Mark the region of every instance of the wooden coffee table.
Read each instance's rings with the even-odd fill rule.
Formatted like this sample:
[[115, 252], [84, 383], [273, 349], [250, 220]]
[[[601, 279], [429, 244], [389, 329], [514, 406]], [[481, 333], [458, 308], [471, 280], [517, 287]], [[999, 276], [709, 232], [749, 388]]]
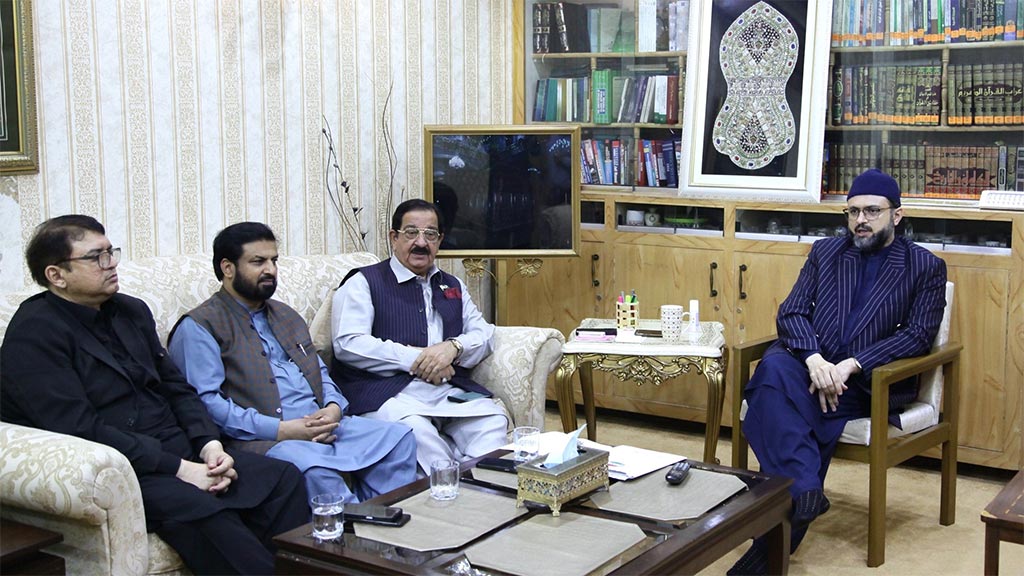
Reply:
[[1003, 488], [981, 514], [981, 520], [986, 524], [985, 544], [984, 574], [994, 576], [999, 574], [999, 546], [1001, 541], [1019, 544], [1024, 544], [1024, 471], [1021, 471]]
[[[751, 538], [766, 535], [770, 546], [769, 574], [786, 574], [788, 570], [790, 539], [790, 479], [768, 477], [754, 472], [703, 463], [693, 462], [693, 467], [732, 474], [745, 482], [749, 487], [706, 514], [681, 526], [629, 516], [585, 506], [586, 496], [566, 504], [561, 510], [637, 524], [649, 537], [634, 547], [595, 574], [689, 574], [698, 572], [737, 547], [746, 547]], [[277, 545], [276, 570], [277, 574], [345, 574], [362, 573], [419, 575], [448, 574], [455, 563], [467, 562], [463, 550], [471, 545], [534, 515], [550, 513], [542, 506], [456, 549], [427, 552], [418, 552], [357, 537], [348, 522], [343, 538], [336, 542], [318, 542], [311, 537], [311, 524], [303, 526], [273, 538]], [[391, 504], [428, 489], [428, 481], [422, 480], [374, 499], [372, 503]], [[475, 481], [468, 477], [474, 462], [463, 465], [462, 490], [485, 490], [503, 494], [514, 500], [514, 491]], [[498, 456], [506, 452], [500, 451], [490, 455]]]

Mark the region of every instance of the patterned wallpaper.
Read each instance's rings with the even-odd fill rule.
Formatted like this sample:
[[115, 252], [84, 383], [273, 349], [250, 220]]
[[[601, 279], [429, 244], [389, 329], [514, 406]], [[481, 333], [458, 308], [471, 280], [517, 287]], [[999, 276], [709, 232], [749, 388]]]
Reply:
[[[240, 219], [266, 221], [278, 234], [283, 254], [327, 253], [351, 250], [325, 192], [322, 117], [332, 127], [341, 170], [364, 209], [361, 225], [370, 249], [382, 255], [387, 251], [388, 198], [423, 196], [423, 124], [498, 124], [511, 122], [511, 1], [501, 0], [34, 0], [40, 167], [39, 175], [0, 178], [0, 291], [16, 290], [29, 281], [23, 266], [23, 245], [38, 221], [72, 211], [93, 214], [107, 226], [109, 236], [129, 258], [208, 251], [217, 230]], [[387, 128], [398, 161], [394, 189], [388, 191]]]

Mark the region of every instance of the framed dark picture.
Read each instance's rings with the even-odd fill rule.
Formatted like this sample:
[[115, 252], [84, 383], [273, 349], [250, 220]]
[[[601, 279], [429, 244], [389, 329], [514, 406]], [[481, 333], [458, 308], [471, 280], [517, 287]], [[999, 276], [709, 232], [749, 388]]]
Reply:
[[14, 174], [23, 173], [34, 173], [38, 171], [38, 155], [31, 6], [31, 0], [0, 0], [0, 173]]
[[827, 72], [832, 3], [791, 0], [714, 0], [692, 4], [690, 28], [700, 31], [690, 36], [684, 127], [685, 166], [681, 166], [681, 192], [687, 196], [815, 202], [820, 199], [820, 180], [827, 87]]
[[578, 126], [548, 125], [434, 126], [425, 126], [425, 173], [432, 175], [427, 181], [425, 198], [437, 205], [444, 221], [444, 235], [440, 248], [441, 257], [468, 257], [483, 258], [575, 256], [579, 247], [580, 130]]

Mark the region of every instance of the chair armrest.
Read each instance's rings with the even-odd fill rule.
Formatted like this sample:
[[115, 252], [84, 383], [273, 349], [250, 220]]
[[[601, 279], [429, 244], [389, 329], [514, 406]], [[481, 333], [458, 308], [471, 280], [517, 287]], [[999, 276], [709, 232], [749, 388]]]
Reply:
[[735, 355], [744, 354], [752, 356], [756, 359], [760, 358], [770, 345], [778, 339], [777, 335], [774, 334], [760, 338], [746, 341], [738, 344], [732, 347]]
[[[955, 434], [958, 418], [959, 392], [959, 366], [962, 344], [954, 342], [934, 347], [929, 353], [921, 356], [900, 359], [878, 367], [872, 371], [871, 426], [870, 449], [876, 451], [878, 459], [882, 457], [884, 447], [888, 440], [889, 386], [912, 376], [919, 375], [936, 368], [941, 368], [943, 372], [943, 409], [940, 415], [940, 421], [947, 421]], [[887, 466], [893, 465], [902, 460], [902, 455], [892, 455]], [[872, 458], [877, 457], [873, 452]]]
[[5, 511], [25, 510], [32, 517], [44, 519], [48, 527], [64, 532], [67, 540], [82, 524], [100, 527], [107, 535], [111, 565], [131, 573], [144, 573], [148, 562], [146, 525], [141, 493], [137, 478], [126, 457], [111, 447], [67, 435], [6, 423], [0, 423], [0, 504]]
[[944, 365], [958, 359], [963, 347], [960, 343], [953, 342], [941, 345], [934, 348], [927, 354], [920, 356], [896, 360], [884, 365], [875, 368], [872, 372], [872, 394], [879, 392], [888, 393], [888, 388], [891, 384], [899, 382], [911, 376], [919, 375], [927, 371]]
[[734, 431], [740, 426], [741, 408], [743, 397], [743, 391], [751, 376], [751, 363], [762, 358], [767, 349], [777, 340], [776, 334], [744, 342], [733, 346], [729, 359], [730, 387], [732, 391], [732, 410]]
[[504, 402], [512, 417], [514, 426], [529, 425], [543, 429], [547, 379], [561, 361], [561, 350], [565, 337], [556, 330], [548, 328], [499, 326], [495, 328], [492, 344], [492, 353], [471, 371], [473, 379], [484, 386]]

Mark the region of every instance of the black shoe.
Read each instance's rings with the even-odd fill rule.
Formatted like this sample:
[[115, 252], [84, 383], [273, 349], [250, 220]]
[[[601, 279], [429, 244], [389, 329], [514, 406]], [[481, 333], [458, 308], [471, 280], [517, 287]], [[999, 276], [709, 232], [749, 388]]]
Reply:
[[767, 574], [768, 562], [767, 548], [763, 538], [754, 539], [751, 547], [727, 572], [727, 576], [758, 576]]
[[831, 506], [830, 502], [827, 497], [823, 496], [823, 500], [819, 509], [818, 516], [825, 514], [829, 510]]

